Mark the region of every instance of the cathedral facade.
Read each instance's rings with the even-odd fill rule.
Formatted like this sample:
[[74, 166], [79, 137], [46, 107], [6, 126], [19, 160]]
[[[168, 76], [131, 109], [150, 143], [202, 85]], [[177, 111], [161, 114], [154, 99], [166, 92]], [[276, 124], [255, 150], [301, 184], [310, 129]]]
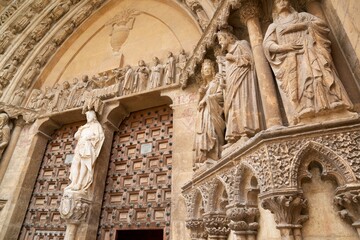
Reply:
[[360, 4], [357, 0], [33, 0], [2, 0], [0, 7], [0, 240], [45, 240], [233, 240], [313, 240], [318, 239], [354, 240], [360, 237], [360, 42], [359, 16]]

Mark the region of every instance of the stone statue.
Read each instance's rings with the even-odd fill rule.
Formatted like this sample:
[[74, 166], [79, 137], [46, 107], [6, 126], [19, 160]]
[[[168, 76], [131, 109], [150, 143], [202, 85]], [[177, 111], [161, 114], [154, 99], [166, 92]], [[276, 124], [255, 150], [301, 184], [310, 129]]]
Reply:
[[41, 21], [39, 25], [38, 25], [31, 31], [30, 36], [33, 39], [37, 42], [41, 40], [44, 35], [49, 31], [52, 25], [53, 21], [50, 17], [46, 17]]
[[66, 107], [67, 103], [70, 93], [70, 85], [68, 81], [64, 81], [62, 85], [62, 89], [60, 90], [58, 103], [57, 107], [59, 111], [65, 110], [67, 106]]
[[0, 39], [0, 54], [3, 54], [5, 51], [10, 45], [12, 41], [15, 37], [16, 31], [14, 28], [10, 28], [10, 29], [1, 34]]
[[257, 101], [257, 96], [256, 77], [253, 58], [249, 43], [244, 40], [239, 40], [231, 33], [227, 30], [222, 30], [217, 33], [217, 35], [219, 42], [223, 51], [226, 51], [225, 59], [226, 73], [226, 85], [224, 105], [224, 111], [226, 122], [226, 128], [225, 139], [228, 144], [224, 147], [227, 147], [240, 139], [244, 142], [250, 137], [254, 135], [260, 128], [260, 123], [258, 106]]
[[183, 48], [180, 52], [179, 56], [178, 57], [178, 67], [181, 69], [179, 70], [183, 70], [185, 68], [187, 60], [187, 57], [184, 49]]
[[133, 70], [130, 65], [126, 65], [125, 68], [125, 72], [123, 88], [122, 94], [124, 95], [131, 94], [133, 88], [134, 82], [134, 75]]
[[1, 89], [4, 89], [9, 83], [9, 82], [12, 78], [16, 72], [18, 67], [19, 62], [16, 60], [12, 60], [12, 62], [4, 67], [2, 71], [0, 73], [0, 81]]
[[0, 160], [10, 140], [10, 133], [9, 118], [7, 114], [5, 113], [0, 113]]
[[329, 29], [324, 21], [308, 13], [297, 13], [288, 0], [277, 0], [274, 2], [273, 15], [274, 22], [270, 25], [265, 35], [264, 44], [265, 54], [271, 65], [281, 92], [283, 96], [291, 106], [293, 112], [296, 118], [301, 118], [315, 115], [320, 112], [328, 109], [351, 108], [351, 104], [337, 75], [330, 52], [330, 42], [328, 38]]
[[16, 90], [15, 89], [14, 95], [11, 101], [11, 105], [16, 106], [20, 106], [25, 97], [26, 93], [26, 88], [24, 84], [20, 84], [22, 85]]
[[71, 184], [64, 190], [80, 191], [85, 192], [90, 186], [93, 181], [94, 167], [95, 162], [99, 154], [103, 144], [104, 140], [104, 132], [102, 127], [98, 121], [96, 117], [96, 113], [93, 111], [86, 112], [87, 123], [79, 128], [74, 137], [78, 141], [74, 151], [74, 156], [71, 167], [70, 172], [70, 176]]
[[153, 61], [154, 65], [151, 69], [150, 82], [150, 89], [158, 87], [160, 87], [162, 83], [163, 70], [163, 66], [160, 64], [160, 60], [156, 57], [154, 57]]
[[168, 52], [168, 57], [165, 66], [165, 74], [164, 81], [166, 85], [167, 85], [171, 84], [175, 82], [176, 70], [176, 62], [172, 52]]
[[133, 92], [142, 91], [146, 90], [149, 77], [149, 69], [146, 65], [143, 59], [138, 62], [138, 67], [136, 71], [135, 82], [135, 84], [134, 85], [138, 88], [136, 89], [135, 87]]
[[31, 65], [26, 72], [23, 77], [23, 82], [28, 86], [30, 86], [34, 78], [40, 73], [40, 69], [41, 67], [39, 62], [35, 62], [35, 64]]
[[198, 111], [196, 127], [195, 149], [196, 153], [196, 157], [195, 164], [203, 163], [208, 160], [219, 160], [221, 153], [221, 148], [224, 144], [224, 136], [225, 122], [223, 118], [223, 91], [220, 81], [221, 76], [218, 73], [215, 78], [215, 71], [214, 64], [210, 59], [205, 59], [201, 70], [201, 74], [203, 81], [203, 86], [199, 90], [199, 96]]

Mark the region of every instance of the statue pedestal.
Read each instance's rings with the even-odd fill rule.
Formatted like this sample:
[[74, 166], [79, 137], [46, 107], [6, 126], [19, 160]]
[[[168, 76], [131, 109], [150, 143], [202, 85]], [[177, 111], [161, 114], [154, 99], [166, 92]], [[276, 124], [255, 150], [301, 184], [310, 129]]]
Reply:
[[61, 200], [59, 211], [62, 217], [66, 222], [66, 227], [67, 227], [65, 236], [65, 240], [74, 240], [78, 238], [76, 238], [77, 230], [81, 223], [86, 222], [91, 202], [88, 198], [87, 194], [79, 191], [65, 190], [63, 196]]

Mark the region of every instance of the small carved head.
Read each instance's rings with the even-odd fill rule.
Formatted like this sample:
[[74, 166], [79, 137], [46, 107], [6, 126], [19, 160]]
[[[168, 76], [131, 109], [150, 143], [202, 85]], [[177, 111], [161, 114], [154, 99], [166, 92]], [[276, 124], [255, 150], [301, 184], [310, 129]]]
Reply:
[[225, 29], [217, 32], [217, 37], [222, 50], [227, 50], [228, 47], [230, 43], [234, 43], [237, 39], [235, 35], [230, 32], [230, 30], [226, 29]]
[[144, 61], [145, 60], [141, 60], [138, 62], [138, 66], [145, 66], [146, 65]]
[[83, 75], [82, 78], [83, 83], [84, 82], [88, 82], [89, 78], [88, 75]]
[[154, 64], [156, 65], [160, 63], [160, 59], [159, 61], [158, 57], [154, 57], [153, 60]]
[[97, 121], [96, 114], [95, 112], [91, 110], [92, 111], [87, 111], [86, 114], [86, 118], [88, 123], [95, 122]]
[[201, 71], [201, 75], [203, 79], [211, 80], [215, 75], [215, 69], [213, 61], [212, 61], [209, 59], [205, 59], [202, 65]]
[[8, 116], [6, 113], [0, 113], [0, 128], [2, 128], [7, 124], [8, 124], [9, 117]]
[[284, 12], [295, 12], [295, 10], [291, 5], [289, 0], [275, 0], [273, 5], [272, 14], [273, 20], [274, 20], [278, 19], [279, 13]]
[[63, 84], [63, 89], [69, 89], [70, 87], [70, 85], [68, 81], [64, 81]]

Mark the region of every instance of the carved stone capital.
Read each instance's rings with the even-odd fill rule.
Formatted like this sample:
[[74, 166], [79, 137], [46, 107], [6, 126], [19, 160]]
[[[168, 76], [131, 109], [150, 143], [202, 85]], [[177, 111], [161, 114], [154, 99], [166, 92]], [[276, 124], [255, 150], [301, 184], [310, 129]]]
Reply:
[[199, 219], [192, 219], [186, 221], [186, 226], [191, 232], [191, 239], [194, 240], [206, 240], [208, 235], [205, 229], [203, 220]]
[[243, 24], [246, 25], [248, 20], [255, 17], [259, 17], [260, 16], [260, 12], [259, 1], [257, 0], [244, 0], [246, 1], [242, 2], [240, 10], [240, 19]]
[[225, 214], [219, 213], [208, 213], [204, 214], [204, 219], [205, 229], [206, 231], [209, 235], [209, 239], [227, 239], [227, 237], [230, 231], [230, 229], [228, 225], [230, 221], [226, 216]]
[[231, 221], [228, 227], [232, 230], [236, 232], [242, 232], [243, 235], [252, 234], [256, 234], [256, 232], [259, 226], [257, 220], [260, 214], [258, 208], [238, 205], [228, 205], [227, 207], [226, 214], [227, 216]]
[[273, 195], [262, 199], [262, 208], [270, 210], [274, 214], [275, 220], [277, 224], [277, 228], [287, 227], [294, 228], [301, 227], [303, 222], [305, 222], [308, 218], [308, 216], [301, 213], [303, 209], [307, 209], [307, 200], [303, 198], [302, 194], [296, 193], [294, 194], [289, 194]]
[[59, 211], [62, 218], [69, 224], [73, 224], [78, 225], [86, 221], [88, 214], [91, 201], [87, 199], [85, 195], [81, 193], [70, 191], [65, 191], [63, 196], [61, 200]]
[[360, 188], [358, 189], [354, 189], [346, 191], [336, 195], [334, 199], [335, 204], [340, 207], [341, 210], [339, 212], [340, 217], [349, 222], [356, 228], [357, 228], [359, 233], [360, 225]]

